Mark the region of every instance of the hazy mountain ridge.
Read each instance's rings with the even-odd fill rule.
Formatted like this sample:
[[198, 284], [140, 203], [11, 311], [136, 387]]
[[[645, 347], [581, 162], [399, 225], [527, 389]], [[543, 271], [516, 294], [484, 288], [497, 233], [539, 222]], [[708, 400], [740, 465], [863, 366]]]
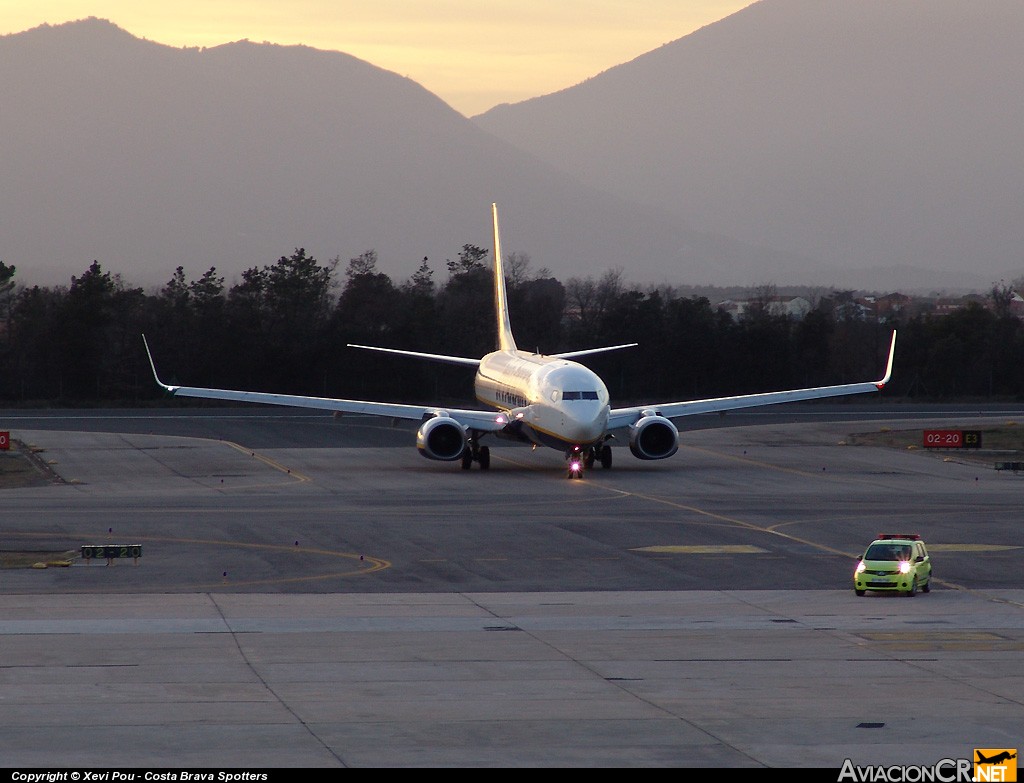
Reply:
[[[932, 157], [905, 158], [883, 137], [850, 129], [851, 109], [828, 103], [827, 122], [794, 124], [795, 109], [769, 126], [759, 118], [773, 100], [771, 71], [750, 74], [749, 62], [720, 52], [767, 50], [768, 32], [807, 10], [802, 0], [768, 0], [565, 91], [469, 120], [413, 81], [342, 53], [242, 41], [209, 48], [174, 48], [135, 37], [107, 21], [92, 19], [0, 37], [0, 258], [18, 267], [18, 281], [64, 285], [96, 259], [134, 285], [162, 285], [180, 264], [195, 279], [213, 265], [231, 282], [246, 268], [266, 265], [302, 246], [321, 261], [378, 250], [381, 270], [402, 281], [428, 256], [438, 281], [465, 242], [490, 247], [489, 203], [499, 202], [505, 251], [523, 253], [561, 279], [622, 269], [625, 280], [676, 285], [830, 285], [875, 289], [918, 287], [919, 277], [898, 269], [924, 269], [927, 290], [977, 287], [1022, 274], [1010, 263], [998, 274], [980, 251], [970, 264], [934, 264], [941, 254], [879, 253], [899, 246], [887, 214], [894, 210], [921, 226], [921, 184], [905, 187], [905, 201], [860, 196], [870, 209], [824, 220], [812, 210], [853, 188], [836, 167], [852, 169], [856, 180], [916, 183], [908, 166], [933, 173]], [[970, 188], [966, 230], [936, 205], [927, 226], [939, 246], [975, 248], [986, 219], [1004, 247], [1006, 227], [1024, 232], [1020, 217], [1016, 103], [1001, 124], [1000, 161], [986, 157], [990, 145], [974, 145], [965, 170], [991, 176]], [[799, 82], [805, 92], [829, 79], [851, 78], [841, 61], [824, 74], [816, 64]], [[730, 123], [693, 128], [686, 121], [715, 104]], [[686, 80], [702, 86], [695, 103], [685, 102], [679, 74], [699, 74], [703, 68], [716, 78]], [[812, 154], [817, 149], [851, 148], [851, 160], [820, 166]], [[820, 36], [821, 16], [809, 13], [795, 36]], [[772, 127], [771, 145], [749, 145], [750, 128]], [[952, 154], [972, 139], [967, 126], [945, 140]], [[796, 73], [806, 49], [777, 55]], [[757, 207], [774, 203], [785, 220], [770, 221]], [[916, 127], [901, 120], [899, 137], [914, 137]], [[665, 85], [682, 97], [672, 105], [664, 99]], [[885, 0], [913, 12], [913, 0]], [[817, 48], [825, 54], [835, 46], [828, 37]], [[853, 4], [870, 11], [876, 0]], [[759, 15], [737, 28], [734, 20]]]
[[694, 227], [774, 249], [783, 255], [818, 259], [823, 268], [843, 269], [842, 277], [864, 279], [881, 269], [922, 268], [936, 280], [1018, 278], [1024, 270], [1020, 250], [1024, 236], [1024, 154], [1019, 142], [1024, 127], [1024, 104], [1017, 98], [1024, 87], [1024, 3], [1012, 0], [761, 0], [740, 12], [566, 90], [513, 105], [502, 105], [474, 119], [484, 128], [597, 187], [638, 202], [660, 205]]
[[31, 284], [65, 284], [95, 260], [137, 286], [165, 283], [179, 264], [195, 279], [213, 265], [231, 282], [246, 268], [270, 264], [300, 246], [324, 262], [338, 255], [344, 262], [370, 248], [378, 251], [381, 269], [401, 281], [412, 274], [427, 255], [439, 281], [445, 279], [445, 258], [454, 258], [465, 242], [490, 247], [490, 202], [500, 203], [506, 251], [524, 253], [560, 277], [595, 275], [620, 266], [630, 279], [648, 280], [660, 273], [647, 259], [670, 258], [673, 277], [712, 283], [716, 265], [753, 274], [765, 252], [731, 240], [689, 231], [660, 210], [640, 207], [592, 189], [484, 131], [416, 83], [345, 54], [243, 41], [205, 49], [178, 49], [138, 39], [104, 20], [92, 19], [0, 37], [0, 259], [18, 267], [18, 279]]

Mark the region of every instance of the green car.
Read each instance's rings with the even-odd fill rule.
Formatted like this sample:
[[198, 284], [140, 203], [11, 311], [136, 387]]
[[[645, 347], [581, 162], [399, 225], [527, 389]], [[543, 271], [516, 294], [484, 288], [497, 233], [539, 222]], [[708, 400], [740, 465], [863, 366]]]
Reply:
[[929, 592], [932, 575], [932, 566], [926, 547], [917, 534], [883, 534], [871, 543], [858, 563], [854, 575], [854, 587], [856, 595], [863, 596], [867, 591], [890, 592], [899, 592], [912, 597], [920, 590], [925, 593]]

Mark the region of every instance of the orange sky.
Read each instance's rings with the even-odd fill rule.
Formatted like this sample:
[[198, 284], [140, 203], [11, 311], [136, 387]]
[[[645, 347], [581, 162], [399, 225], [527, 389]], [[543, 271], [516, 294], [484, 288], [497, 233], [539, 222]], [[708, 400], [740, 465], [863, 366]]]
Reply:
[[514, 102], [562, 89], [676, 39], [751, 4], [751, 0], [559, 0], [222, 0], [0, 0], [0, 34], [19, 32], [46, 23], [55, 24], [91, 16], [107, 19], [134, 35], [173, 46], [211, 46], [242, 39], [309, 46], [346, 52], [415, 80], [468, 116], [503, 102]]

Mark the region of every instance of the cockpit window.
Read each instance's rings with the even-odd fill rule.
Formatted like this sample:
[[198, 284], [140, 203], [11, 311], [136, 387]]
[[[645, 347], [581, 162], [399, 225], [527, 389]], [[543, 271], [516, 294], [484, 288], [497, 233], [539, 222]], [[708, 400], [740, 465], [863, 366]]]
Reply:
[[597, 391], [565, 391], [562, 395], [563, 400], [598, 400], [598, 395]]

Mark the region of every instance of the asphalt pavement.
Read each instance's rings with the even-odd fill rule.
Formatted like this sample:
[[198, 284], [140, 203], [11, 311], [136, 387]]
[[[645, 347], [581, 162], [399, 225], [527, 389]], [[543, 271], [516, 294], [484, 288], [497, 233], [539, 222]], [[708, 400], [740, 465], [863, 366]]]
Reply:
[[[857, 765], [934, 764], [945, 758], [970, 758], [974, 748], [1017, 747], [1024, 734], [1024, 602], [1019, 525], [1024, 476], [944, 453], [850, 445], [850, 434], [894, 427], [1005, 425], [1013, 410], [946, 411], [914, 419], [820, 416], [684, 430], [680, 453], [662, 462], [638, 462], [619, 444], [612, 469], [567, 482], [559, 453], [494, 445], [490, 472], [425, 460], [415, 452], [408, 428], [358, 417], [293, 416], [261, 411], [96, 412], [95, 416], [12, 411], [0, 424], [32, 452], [41, 472], [37, 485], [1, 492], [0, 550], [38, 553], [44, 567], [0, 571], [0, 756], [8, 766], [62, 768], [107, 766], [231, 768], [332, 767], [841, 767], [847, 758]], [[854, 558], [877, 533], [895, 528], [925, 536], [935, 561], [936, 587], [926, 596], [856, 595], [851, 588]], [[82, 560], [82, 546], [141, 546], [139, 557]]]

